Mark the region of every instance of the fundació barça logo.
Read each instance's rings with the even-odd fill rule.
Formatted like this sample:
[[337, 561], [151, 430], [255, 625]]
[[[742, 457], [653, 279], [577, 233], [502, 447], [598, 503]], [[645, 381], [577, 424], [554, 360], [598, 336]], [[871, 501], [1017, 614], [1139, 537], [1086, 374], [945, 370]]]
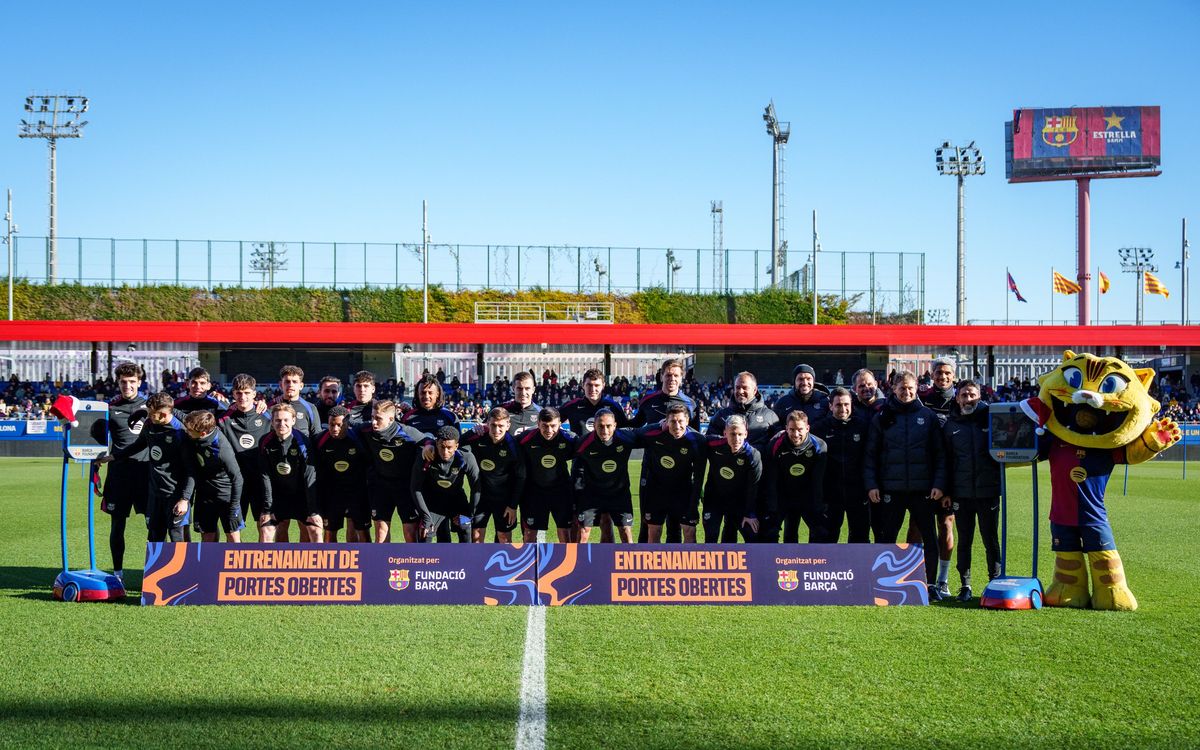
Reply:
[[778, 584], [781, 589], [788, 592], [796, 590], [799, 586], [798, 573], [796, 570], [778, 570]]
[[408, 569], [391, 569], [389, 579], [389, 585], [393, 590], [402, 591], [408, 588], [410, 584], [410, 574]]

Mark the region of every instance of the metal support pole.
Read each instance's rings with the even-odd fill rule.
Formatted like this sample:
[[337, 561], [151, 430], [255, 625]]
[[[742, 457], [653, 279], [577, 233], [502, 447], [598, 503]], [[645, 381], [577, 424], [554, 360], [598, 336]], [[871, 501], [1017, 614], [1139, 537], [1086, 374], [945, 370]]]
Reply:
[[239, 241], [238, 244], [239, 252], [238, 275], [238, 285], [239, 287], [243, 286], [244, 253], [244, 241]]
[[965, 302], [965, 242], [964, 219], [964, 175], [960, 172], [957, 176], [957, 272], [956, 295], [956, 325], [960, 327], [966, 325]]
[[148, 282], [148, 241], [144, 238], [142, 242], [143, 246], [143, 279], [142, 281], [144, 287]]
[[521, 292], [521, 246], [516, 246], [517, 272], [517, 291]]
[[[1083, 326], [1090, 325], [1090, 186], [1090, 179], [1084, 178], [1076, 181], [1077, 185], [1078, 242], [1077, 263], [1077, 282], [1081, 288], [1078, 301], [1078, 325]], [[1141, 279], [1139, 274], [1139, 284]]]
[[302, 241], [301, 244], [301, 287], [306, 286], [306, 272], [305, 268], [306, 256], [306, 243]]
[[551, 280], [552, 272], [551, 268], [552, 254], [552, 250], [550, 246], [546, 246], [547, 270], [546, 290], [551, 290]]
[[56, 215], [56, 139], [51, 137], [48, 141], [49, 147], [49, 227], [48, 250], [48, 283], [52, 285], [57, 283], [57, 238]]
[[428, 313], [428, 269], [429, 239], [427, 215], [427, 201], [423, 199], [422, 204], [422, 248], [423, 276], [423, 322], [427, 324], [429, 322]]
[[212, 240], [207, 240], [207, 283], [206, 288], [209, 294], [211, 294], [213, 285], [212, 282]]
[[485, 277], [485, 287], [491, 289], [491, 281], [490, 274], [491, 262], [490, 264], [491, 252], [490, 245], [485, 247], [485, 266], [486, 270]]
[[365, 289], [369, 287], [367, 272], [367, 256], [368, 248], [367, 243], [363, 242], [363, 285]]
[[[180, 262], [179, 241], [177, 238], [174, 242], [175, 262], [175, 285], [178, 286], [180, 282]], [[211, 256], [208, 263], [211, 267]], [[211, 248], [210, 253], [211, 255]]]
[[640, 291], [641, 269], [640, 263], [641, 255], [641, 250], [640, 247], [636, 249], [636, 282], [635, 291]]
[[817, 227], [817, 212], [814, 208], [813, 212], [812, 275], [812, 321], [813, 325], [818, 325], [818, 320], [819, 298], [817, 288], [817, 270], [819, 246]]
[[612, 278], [613, 274], [612, 267], [612, 248], [608, 247], [607, 260], [607, 290], [611, 295], [612, 287]]
[[82, 242], [82, 238], [77, 238], [77, 283], [83, 284], [83, 261]]
[[115, 238], [110, 238], [110, 288], [115, 286], [116, 251], [116, 242]]
[[12, 190], [7, 189], [7, 207], [5, 216], [6, 224], [6, 237], [5, 241], [7, 248], [8, 272], [7, 300], [8, 304], [8, 320], [13, 321], [13, 304], [14, 294], [13, 290], [14, 276], [14, 261], [13, 238], [14, 229], [12, 207]]
[[582, 290], [581, 261], [581, 248], [577, 247], [577, 285], [577, 294], [581, 294]]
[[332, 286], [335, 290], [337, 286], [338, 251], [337, 242], [333, 242], [333, 272], [332, 276], [333, 282]]
[[698, 248], [696, 251], [696, 294], [700, 293], [701, 278], [700, 269], [701, 252]]
[[1181, 325], [1188, 325], [1188, 280], [1189, 272], [1188, 268], [1189, 250], [1189, 244], [1187, 238], [1187, 219], [1183, 217], [1182, 222], [1181, 249], [1181, 259], [1180, 263], [1181, 273]]
[[873, 325], [876, 321], [875, 319], [876, 311], [876, 295], [875, 268], [875, 252], [869, 253], [869, 282], [870, 312]]

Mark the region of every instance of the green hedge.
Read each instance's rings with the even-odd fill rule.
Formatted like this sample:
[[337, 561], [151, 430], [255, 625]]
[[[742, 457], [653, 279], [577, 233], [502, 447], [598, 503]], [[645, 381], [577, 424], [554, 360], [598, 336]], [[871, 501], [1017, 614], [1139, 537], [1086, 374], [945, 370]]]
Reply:
[[[127, 320], [375, 322], [419, 322], [422, 318], [422, 291], [410, 289], [351, 289], [279, 288], [273, 289], [215, 288], [211, 294], [193, 287], [149, 286], [109, 288], [74, 284], [49, 286], [20, 281], [14, 285], [14, 317], [25, 320]], [[534, 288], [517, 293], [494, 290], [452, 292], [440, 287], [429, 288], [429, 317], [432, 322], [472, 322], [476, 301], [612, 302], [617, 323], [812, 323], [811, 297], [792, 292], [775, 290], [733, 295], [668, 293], [664, 288], [653, 288], [629, 295], [584, 295]], [[846, 324], [848, 302], [832, 296], [821, 296], [819, 323]]]

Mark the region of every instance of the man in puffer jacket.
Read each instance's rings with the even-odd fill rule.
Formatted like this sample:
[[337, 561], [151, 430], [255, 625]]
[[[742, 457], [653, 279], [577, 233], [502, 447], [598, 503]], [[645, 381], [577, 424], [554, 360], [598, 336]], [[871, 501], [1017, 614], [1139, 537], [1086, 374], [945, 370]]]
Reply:
[[[935, 510], [939, 505], [950, 502], [944, 496], [942, 487], [946, 486], [946, 471], [942, 433], [936, 415], [916, 398], [917, 378], [911, 371], [899, 372], [894, 392], [870, 426], [864, 465], [865, 484], [872, 506], [872, 521], [876, 543], [895, 543], [906, 509], [910, 515], [910, 522], [918, 528], [924, 540], [936, 540]], [[923, 545], [931, 600], [942, 600], [935, 587], [938, 558], [937, 543]]]
[[961, 601], [969, 601], [973, 595], [970, 580], [972, 546], [977, 516], [981, 538], [985, 547], [989, 581], [1000, 575], [999, 514], [1000, 477], [1001, 467], [991, 456], [988, 449], [988, 408], [980, 405], [980, 388], [974, 381], [965, 380], [958, 383], [954, 407], [943, 428], [945, 442], [949, 487], [958, 533], [957, 567], [962, 585], [957, 598]]

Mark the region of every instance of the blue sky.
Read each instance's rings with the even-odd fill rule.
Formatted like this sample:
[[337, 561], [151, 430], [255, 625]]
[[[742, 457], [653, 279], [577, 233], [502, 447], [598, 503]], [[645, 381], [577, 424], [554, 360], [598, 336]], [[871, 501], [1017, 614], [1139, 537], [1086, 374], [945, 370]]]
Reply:
[[[770, 238], [770, 143], [760, 116], [769, 99], [793, 129], [787, 153], [788, 232], [796, 269], [810, 240], [811, 211], [817, 209], [825, 250], [926, 252], [928, 308], [954, 311], [955, 181], [935, 173], [932, 149], [944, 140], [978, 142], [989, 172], [966, 182], [968, 318], [1004, 318], [1004, 268], [1010, 266], [1030, 304], [1011, 304], [1012, 318], [1048, 318], [1050, 265], [1073, 276], [1075, 239], [1073, 183], [1010, 185], [1004, 181], [1003, 123], [1018, 106], [1161, 105], [1163, 124], [1163, 176], [1093, 182], [1093, 257], [1115, 282], [1102, 302], [1102, 318], [1133, 318], [1132, 277], [1118, 273], [1117, 247], [1152, 246], [1172, 298], [1146, 297], [1146, 319], [1178, 321], [1180, 219], [1187, 217], [1200, 238], [1200, 145], [1188, 139], [1200, 117], [1194, 42], [1200, 29], [1200, 4], [1091, 2], [1080, 7], [1025, 5], [978, 11], [965, 4], [861, 4], [853, 11], [803, 4], [608, 5], [461, 3], [451, 5], [207, 4], [19, 5], [8, 10], [0, 113], [8, 111], [11, 137], [0, 138], [0, 187], [11, 187], [23, 235], [47, 232], [45, 145], [15, 137], [25, 95], [38, 91], [84, 92], [93, 102], [84, 139], [60, 144], [59, 236], [367, 242], [419, 242], [421, 199], [428, 199], [435, 242], [712, 248], [711, 199], [724, 201], [726, 247], [766, 249]], [[1059, 296], [1055, 311], [1062, 319], [1074, 300]]]

